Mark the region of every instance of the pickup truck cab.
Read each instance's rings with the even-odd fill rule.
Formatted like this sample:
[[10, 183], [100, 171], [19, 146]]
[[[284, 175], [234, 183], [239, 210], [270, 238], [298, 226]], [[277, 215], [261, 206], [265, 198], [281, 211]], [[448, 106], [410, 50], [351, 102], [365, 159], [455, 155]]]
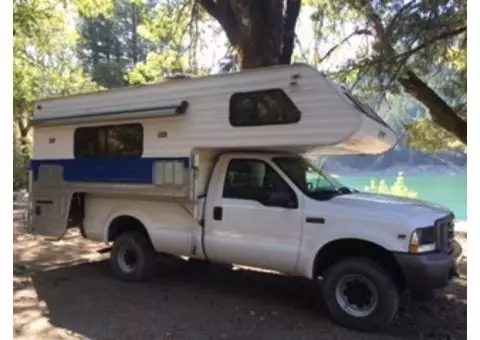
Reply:
[[[445, 286], [455, 274], [455, 264], [452, 256], [453, 214], [445, 208], [416, 200], [360, 192], [346, 187], [319, 169], [302, 156], [288, 153], [254, 152], [226, 152], [217, 157], [207, 183], [206, 194], [197, 201], [197, 223], [187, 225], [180, 221], [179, 212], [169, 203], [126, 200], [121, 204], [98, 197], [87, 198], [84, 231], [87, 237], [112, 241], [111, 264], [114, 273], [122, 280], [137, 281], [149, 278], [156, 268], [154, 257], [155, 252], [166, 252], [221, 263], [245, 265], [277, 271], [289, 275], [302, 276], [314, 280], [323, 279], [321, 293], [333, 318], [342, 325], [361, 330], [374, 330], [388, 325], [396, 313], [400, 294], [407, 290], [422, 292]], [[128, 206], [128, 212], [121, 210]]]

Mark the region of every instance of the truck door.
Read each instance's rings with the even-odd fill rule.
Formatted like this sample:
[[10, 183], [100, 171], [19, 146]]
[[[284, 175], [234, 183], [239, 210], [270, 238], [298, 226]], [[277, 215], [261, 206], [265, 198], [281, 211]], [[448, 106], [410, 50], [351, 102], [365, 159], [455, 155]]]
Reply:
[[301, 241], [302, 211], [303, 202], [301, 197], [267, 161], [253, 158], [230, 158], [226, 157], [221, 159], [217, 165], [218, 169], [227, 169], [214, 175], [215, 188], [210, 188], [209, 195], [207, 199], [205, 240], [207, 256], [215, 261], [253, 266], [289, 273], [294, 273], [300, 248]]
[[60, 237], [64, 235], [67, 227], [67, 220], [73, 193], [65, 187], [63, 180], [63, 167], [56, 165], [44, 165], [39, 167], [36, 178], [32, 174], [32, 170], [30, 170], [30, 188], [29, 199], [28, 224], [27, 229], [29, 233], [45, 236], [54, 237]]

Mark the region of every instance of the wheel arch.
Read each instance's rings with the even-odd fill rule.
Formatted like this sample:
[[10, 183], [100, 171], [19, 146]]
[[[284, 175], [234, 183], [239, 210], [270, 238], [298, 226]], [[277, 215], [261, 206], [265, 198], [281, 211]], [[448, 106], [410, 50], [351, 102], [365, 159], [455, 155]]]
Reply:
[[374, 242], [356, 238], [346, 238], [344, 239], [337, 239], [329, 242], [320, 248], [316, 253], [311, 270], [312, 277], [315, 278], [322, 276], [327, 269], [339, 260], [351, 257], [365, 257], [372, 260], [382, 267], [391, 277], [398, 289], [402, 292], [406, 287], [406, 283], [404, 274], [402, 269], [391, 252]]
[[106, 243], [113, 242], [117, 237], [123, 233], [130, 231], [139, 231], [143, 233], [148, 239], [152, 243], [148, 229], [149, 221], [143, 217], [133, 211], [119, 211], [110, 215], [105, 225], [104, 240]]

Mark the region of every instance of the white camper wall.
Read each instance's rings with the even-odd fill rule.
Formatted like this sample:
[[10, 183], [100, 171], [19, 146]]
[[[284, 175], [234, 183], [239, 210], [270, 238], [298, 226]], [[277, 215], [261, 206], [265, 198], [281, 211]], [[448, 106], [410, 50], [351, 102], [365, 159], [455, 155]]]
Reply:
[[70, 126], [60, 126], [56, 127], [37, 127], [33, 129], [33, 159], [69, 159], [73, 158], [73, 134], [74, 128]]

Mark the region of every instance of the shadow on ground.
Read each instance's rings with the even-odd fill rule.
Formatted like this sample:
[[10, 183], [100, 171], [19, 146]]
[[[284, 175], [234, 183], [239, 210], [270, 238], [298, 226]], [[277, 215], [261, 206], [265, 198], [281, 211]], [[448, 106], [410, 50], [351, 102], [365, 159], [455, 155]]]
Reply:
[[466, 339], [466, 287], [458, 283], [449, 288], [449, 294], [443, 294], [432, 301], [421, 303], [404, 298], [397, 318], [387, 334], [368, 335], [342, 329], [330, 322], [318, 297], [318, 286], [308, 280], [246, 270], [234, 270], [221, 265], [199, 266], [177, 259], [163, 259], [160, 265], [162, 272], [154, 282], [139, 284], [129, 284], [116, 281], [108, 276], [108, 263], [103, 261], [38, 272], [31, 277], [39, 299], [44, 301], [48, 310], [48, 317], [53, 326], [70, 330], [92, 339], [222, 339], [379, 339], [398, 338]]

